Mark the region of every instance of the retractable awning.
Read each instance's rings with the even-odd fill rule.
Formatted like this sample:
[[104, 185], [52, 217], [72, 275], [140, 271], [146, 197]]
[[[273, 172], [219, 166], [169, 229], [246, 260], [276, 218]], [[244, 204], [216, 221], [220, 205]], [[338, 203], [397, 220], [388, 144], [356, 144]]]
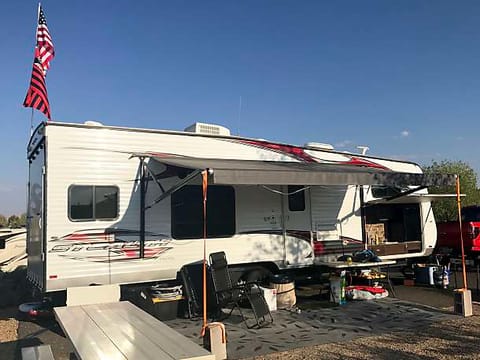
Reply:
[[177, 167], [195, 170], [202, 169], [211, 169], [209, 184], [252, 185], [384, 185], [399, 187], [412, 186], [443, 186], [456, 184], [454, 175], [404, 173], [370, 167], [332, 163], [296, 162], [224, 159], [201, 158], [189, 157], [171, 154], [157, 154], [146, 153], [132, 155], [153, 159], [161, 163]]

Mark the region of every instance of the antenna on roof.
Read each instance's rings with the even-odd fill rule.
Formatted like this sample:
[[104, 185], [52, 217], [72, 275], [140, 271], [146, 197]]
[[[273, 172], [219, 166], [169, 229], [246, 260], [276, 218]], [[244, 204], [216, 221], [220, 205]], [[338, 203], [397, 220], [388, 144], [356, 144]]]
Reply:
[[369, 149], [369, 147], [367, 146], [357, 146], [357, 150], [358, 148], [361, 152], [361, 155], [366, 155], [366, 154]]

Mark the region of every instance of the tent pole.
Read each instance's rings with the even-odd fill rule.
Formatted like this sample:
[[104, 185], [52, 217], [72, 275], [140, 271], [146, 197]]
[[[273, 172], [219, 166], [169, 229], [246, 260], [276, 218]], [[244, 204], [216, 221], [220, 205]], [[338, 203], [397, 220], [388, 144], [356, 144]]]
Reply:
[[460, 186], [460, 184], [459, 175], [456, 175], [456, 193], [457, 201], [458, 219], [460, 234], [461, 249], [462, 263], [463, 286], [464, 291], [468, 288], [467, 285], [466, 267], [465, 258], [464, 244], [462, 227], [461, 208]]

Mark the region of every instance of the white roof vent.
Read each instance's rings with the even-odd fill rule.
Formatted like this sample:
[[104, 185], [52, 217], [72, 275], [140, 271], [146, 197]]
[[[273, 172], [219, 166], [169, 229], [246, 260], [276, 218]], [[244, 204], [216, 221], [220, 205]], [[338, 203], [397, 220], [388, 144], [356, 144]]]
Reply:
[[334, 150], [334, 149], [333, 145], [324, 143], [313, 142], [309, 142], [305, 144], [304, 147], [308, 149], [319, 150]]
[[193, 124], [184, 129], [184, 131], [188, 132], [199, 133], [197, 134], [215, 135], [219, 135], [230, 136], [230, 131], [228, 128], [218, 125], [197, 122]]
[[103, 126], [103, 124], [101, 122], [89, 120], [87, 121], [85, 121], [84, 124], [88, 126]]

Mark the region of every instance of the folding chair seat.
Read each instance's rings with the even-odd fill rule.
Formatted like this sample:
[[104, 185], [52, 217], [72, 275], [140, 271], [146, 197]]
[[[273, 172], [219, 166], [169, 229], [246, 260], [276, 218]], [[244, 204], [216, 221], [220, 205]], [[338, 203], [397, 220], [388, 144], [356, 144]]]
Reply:
[[[227, 317], [231, 315], [234, 309], [237, 308], [243, 320], [248, 328], [257, 327], [262, 327], [274, 321], [258, 284], [252, 283], [246, 283], [233, 285], [231, 279], [228, 267], [226, 256], [224, 252], [217, 252], [211, 253], [209, 258], [210, 262], [210, 267], [219, 313], [220, 314], [222, 308], [230, 308], [230, 312], [228, 313]], [[253, 312], [256, 323], [250, 326], [241, 309], [240, 303], [245, 300], [249, 302]]]
[[251, 327], [262, 327], [267, 325], [273, 322], [273, 318], [270, 311], [267, 303], [261, 291], [257, 284], [253, 285], [247, 290], [246, 295], [248, 299], [255, 317], [256, 324]]

